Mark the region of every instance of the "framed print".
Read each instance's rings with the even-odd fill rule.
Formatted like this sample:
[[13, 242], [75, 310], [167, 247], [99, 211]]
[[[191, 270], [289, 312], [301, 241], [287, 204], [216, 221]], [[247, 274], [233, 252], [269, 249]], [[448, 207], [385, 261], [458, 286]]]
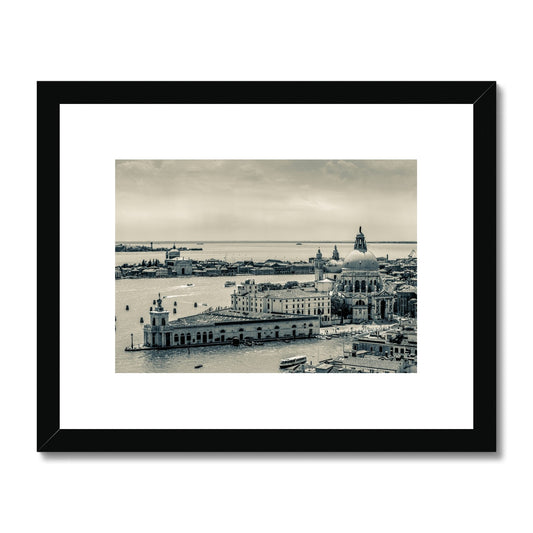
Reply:
[[496, 307], [490, 290], [496, 282], [496, 235], [496, 82], [38, 82], [38, 370], [37, 451], [226, 451], [241, 452], [496, 451]]

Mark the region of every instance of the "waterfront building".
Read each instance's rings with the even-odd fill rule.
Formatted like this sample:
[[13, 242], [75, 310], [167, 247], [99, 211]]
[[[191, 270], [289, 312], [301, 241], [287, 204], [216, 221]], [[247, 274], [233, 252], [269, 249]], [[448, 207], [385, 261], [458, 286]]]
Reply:
[[318, 317], [322, 324], [331, 324], [331, 299], [328, 293], [320, 292], [315, 289], [305, 290], [301, 288], [281, 289], [267, 289], [263, 286], [256, 284], [254, 280], [247, 280], [243, 283], [238, 285], [231, 297], [231, 306], [234, 310], [250, 312], [302, 315]]
[[333, 289], [352, 309], [352, 322], [357, 323], [376, 320], [382, 320], [391, 321], [394, 308], [394, 295], [385, 289], [382, 281], [378, 262], [375, 256], [367, 247], [366, 239], [360, 227], [355, 239], [353, 251], [342, 261], [338, 257], [338, 252], [335, 246], [333, 258], [325, 263], [319, 250], [315, 259], [315, 284], [316, 288], [325, 277], [335, 282]]
[[351, 354], [354, 357], [365, 357], [369, 355], [398, 358], [398, 359], [417, 357], [417, 349], [416, 330], [410, 332], [406, 331], [399, 331], [390, 333], [385, 336], [369, 335], [359, 337], [352, 343]]
[[150, 311], [150, 323], [144, 326], [144, 345], [148, 347], [161, 348], [203, 346], [222, 344], [229, 344], [248, 340], [263, 341], [282, 339], [286, 340], [311, 337], [319, 332], [320, 322], [318, 317], [312, 318], [308, 316], [267, 313], [244, 312], [233, 309], [220, 309], [169, 321], [169, 313], [162, 305], [162, 300], [159, 296], [156, 306]]
[[330, 358], [321, 361], [317, 364], [307, 363], [300, 365], [289, 371], [292, 373], [416, 373], [417, 369], [416, 362], [403, 359], [402, 360], [390, 359], [375, 356], [359, 357], [351, 359], [346, 359], [342, 357]]
[[175, 243], [173, 248], [166, 251], [165, 266], [167, 268], [167, 272], [173, 275], [180, 276], [187, 276], [193, 274], [193, 269], [192, 260], [183, 258], [182, 259], [180, 250], [175, 248]]

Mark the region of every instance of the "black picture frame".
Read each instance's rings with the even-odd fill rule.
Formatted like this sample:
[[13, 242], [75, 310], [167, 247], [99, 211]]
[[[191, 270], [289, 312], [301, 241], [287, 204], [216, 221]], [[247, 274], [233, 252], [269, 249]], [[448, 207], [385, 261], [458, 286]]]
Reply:
[[[486, 250], [495, 250], [496, 214], [496, 81], [398, 82], [65, 82], [37, 81], [37, 250], [38, 256], [37, 281], [38, 285], [37, 422], [37, 450], [41, 452], [81, 451], [158, 452], [176, 451], [207, 452], [496, 452], [496, 308], [491, 287], [496, 288], [496, 253], [486, 254]], [[259, 429], [165, 429], [155, 430], [133, 429], [62, 429], [60, 422], [60, 351], [59, 346], [60, 302], [60, 217], [60, 172], [60, 104], [108, 104], [189, 104], [214, 103], [251, 104], [469, 104], [473, 105], [474, 217], [474, 338], [473, 429], [285, 429], [281, 430]]]

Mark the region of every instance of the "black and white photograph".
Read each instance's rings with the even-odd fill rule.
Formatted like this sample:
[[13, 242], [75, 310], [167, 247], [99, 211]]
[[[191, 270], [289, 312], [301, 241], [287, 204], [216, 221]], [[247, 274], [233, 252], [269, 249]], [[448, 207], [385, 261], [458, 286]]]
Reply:
[[416, 160], [115, 160], [115, 369], [117, 373], [417, 373], [417, 166]]

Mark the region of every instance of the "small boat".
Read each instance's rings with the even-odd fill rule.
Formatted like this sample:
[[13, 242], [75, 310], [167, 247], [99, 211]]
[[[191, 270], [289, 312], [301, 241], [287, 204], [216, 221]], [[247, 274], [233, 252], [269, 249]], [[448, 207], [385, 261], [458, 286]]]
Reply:
[[194, 368], [196, 369], [204, 367], [203, 366], [203, 364], [198, 364], [197, 366], [196, 364]]
[[236, 283], [233, 281], [226, 281], [224, 285], [226, 287], [235, 286]]
[[195, 284], [191, 283], [187, 283], [187, 286], [192, 286]]
[[279, 366], [281, 368], [286, 368], [306, 363], [307, 361], [307, 357], [305, 356], [295, 356], [287, 358], [281, 360]]

